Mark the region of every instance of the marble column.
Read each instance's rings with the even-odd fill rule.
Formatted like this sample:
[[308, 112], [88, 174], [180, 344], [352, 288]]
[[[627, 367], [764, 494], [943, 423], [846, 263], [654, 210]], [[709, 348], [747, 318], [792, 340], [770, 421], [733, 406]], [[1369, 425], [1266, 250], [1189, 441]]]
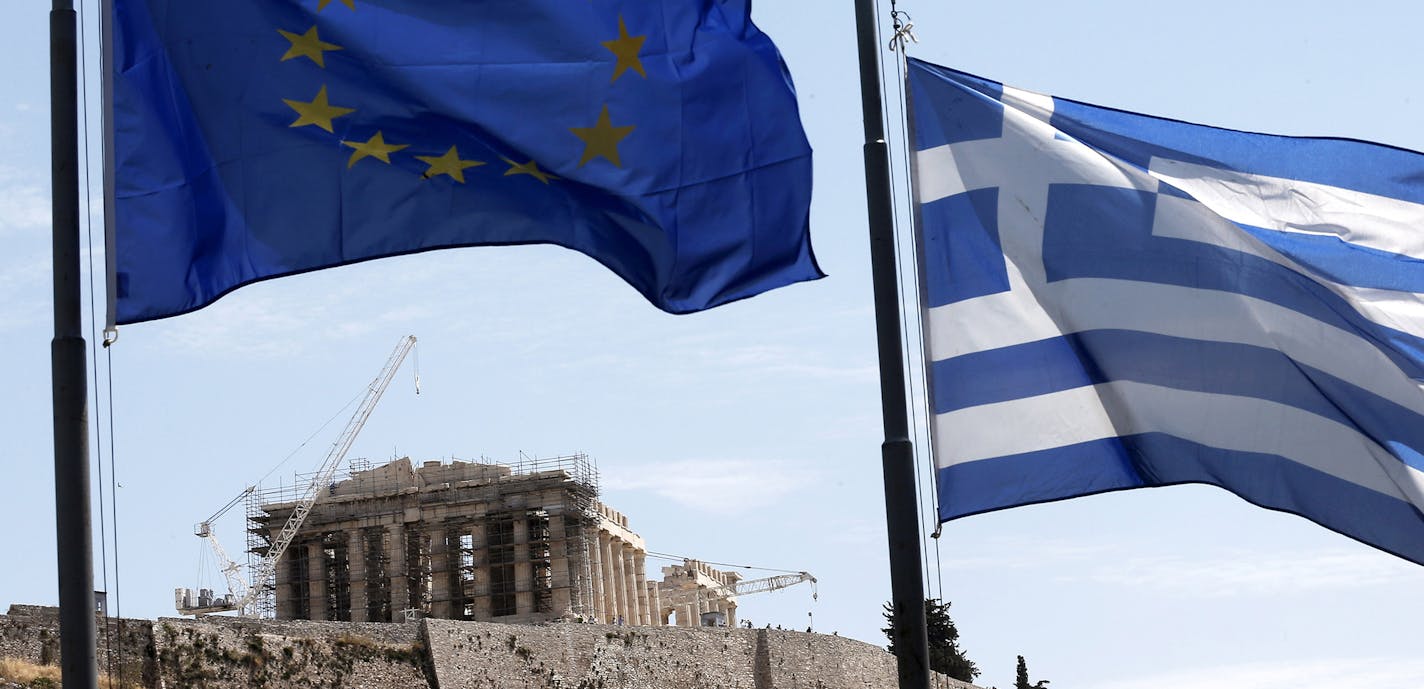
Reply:
[[574, 564], [568, 556], [568, 541], [564, 515], [552, 513], [549, 517], [550, 556], [550, 588], [551, 612], [557, 615], [564, 615], [582, 606], [582, 591], [574, 573]]
[[492, 620], [491, 570], [488, 545], [488, 523], [480, 520], [469, 527], [473, 552], [474, 569], [472, 575], [472, 592], [473, 616], [475, 620]]
[[649, 624], [660, 626], [666, 623], [660, 595], [660, 588], [658, 582], [647, 582], [648, 593], [652, 612], [652, 622]]
[[[604, 611], [606, 607], [605, 600], [601, 538], [601, 532], [596, 531], [592, 534], [586, 534], [584, 539], [590, 564], [589, 575], [591, 579], [593, 601], [587, 612], [593, 618], [589, 621], [596, 623], [606, 623], [607, 619]], [[584, 526], [585, 531], [590, 527]]]
[[605, 611], [605, 622], [611, 624], [615, 623], [620, 605], [620, 598], [616, 572], [619, 568], [617, 562], [614, 558], [611, 535], [600, 532], [600, 540], [604, 564], [603, 569], [604, 573]]
[[623, 604], [620, 611], [625, 624], [634, 624], [634, 611], [635, 603], [631, 595], [632, 591], [631, 582], [631, 568], [628, 556], [628, 544], [624, 541], [615, 544], [615, 557], [619, 563], [619, 585], [623, 598]]
[[349, 580], [349, 605], [348, 620], [354, 622], [366, 622], [368, 594], [367, 595], [365, 564], [365, 544], [362, 531], [358, 529], [352, 529], [346, 532], [347, 540], [347, 568]]
[[274, 593], [276, 608], [275, 612], [277, 619], [295, 619], [295, 598], [299, 587], [292, 579], [293, 559], [288, 557], [279, 562], [275, 570], [275, 589]]
[[529, 545], [529, 527], [527, 518], [516, 518], [513, 523], [514, 553], [514, 566], [516, 610], [516, 614], [525, 615], [532, 613], [534, 609], [533, 590], [533, 576]]
[[640, 607], [639, 623], [646, 626], [654, 625], [653, 618], [657, 608], [653, 606], [646, 579], [646, 565], [645, 554], [640, 551], [634, 551], [634, 568], [636, 584], [635, 589], [637, 593]]
[[326, 564], [325, 551], [322, 544], [319, 540], [306, 545], [308, 556], [308, 603], [309, 619], [319, 621], [327, 620], [326, 587]]
[[635, 566], [635, 553], [632, 544], [624, 543], [622, 551], [624, 565], [625, 589], [628, 594], [628, 600], [626, 618], [626, 623], [630, 625], [637, 625], [642, 624], [642, 608]]
[[404, 525], [394, 524], [386, 527], [385, 536], [389, 558], [389, 564], [391, 607], [391, 622], [399, 622], [404, 620], [403, 610], [409, 607], [409, 598]]
[[621, 619], [624, 624], [628, 624], [629, 616], [629, 607], [626, 564], [624, 554], [625, 543], [620, 539], [616, 539], [611, 544], [614, 584], [618, 593], [618, 604], [615, 610], [615, 620]]
[[442, 522], [430, 525], [427, 533], [423, 534], [429, 538], [431, 576], [430, 581], [431, 606], [430, 615], [435, 618], [450, 619], [454, 618], [451, 601], [451, 569], [458, 566], [458, 562], [452, 564], [447, 529]]

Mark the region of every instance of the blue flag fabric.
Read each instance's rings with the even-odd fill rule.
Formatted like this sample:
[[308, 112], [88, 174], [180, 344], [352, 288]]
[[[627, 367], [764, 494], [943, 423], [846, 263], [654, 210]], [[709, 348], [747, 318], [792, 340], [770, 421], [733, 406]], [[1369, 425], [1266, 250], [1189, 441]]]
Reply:
[[453, 246], [552, 243], [583, 252], [624, 278], [658, 307], [675, 314], [699, 310], [819, 276], [807, 233], [811, 162], [789, 75], [773, 43], [750, 22], [748, 0], [480, 0], [241, 0], [114, 0], [113, 107], [114, 147], [113, 322], [130, 323], [186, 313], [252, 281], [379, 257]]
[[1219, 485], [1254, 504], [1294, 514], [1414, 562], [1424, 563], [1424, 185], [1424, 154], [1359, 141], [1284, 137], [1233, 131], [1150, 117], [1032, 93], [914, 60], [910, 72], [928, 350], [941, 519], [1122, 489], [1188, 483]]

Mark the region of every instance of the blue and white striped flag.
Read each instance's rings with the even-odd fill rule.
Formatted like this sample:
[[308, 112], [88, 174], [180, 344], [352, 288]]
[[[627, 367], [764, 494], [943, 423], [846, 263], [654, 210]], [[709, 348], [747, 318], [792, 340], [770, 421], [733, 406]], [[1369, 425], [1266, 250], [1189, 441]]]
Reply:
[[1409, 560], [1424, 563], [1424, 179], [1424, 154], [1358, 141], [1283, 137], [1224, 130], [1102, 108], [1019, 90], [914, 60], [910, 72], [934, 434], [942, 520], [1019, 505], [1123, 489], [1186, 483], [1216, 484], [1259, 506], [1286, 511]]

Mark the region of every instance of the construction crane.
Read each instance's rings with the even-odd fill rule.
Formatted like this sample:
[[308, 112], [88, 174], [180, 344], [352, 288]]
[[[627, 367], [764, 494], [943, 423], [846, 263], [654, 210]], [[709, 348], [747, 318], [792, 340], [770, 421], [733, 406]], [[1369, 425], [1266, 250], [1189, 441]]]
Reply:
[[665, 603], [690, 603], [696, 600], [712, 600], [773, 591], [807, 582], [811, 584], [813, 601], [819, 597], [816, 587], [817, 579], [806, 571], [796, 573], [786, 574], [757, 579], [739, 581], [731, 584], [682, 591], [672, 590], [670, 599], [664, 598]]
[[733, 583], [697, 589], [664, 589], [661, 594], [662, 605], [675, 607], [685, 605], [699, 604], [714, 601], [745, 595], [774, 591], [807, 582], [811, 584], [813, 600], [818, 600], [817, 579], [806, 571], [797, 572], [756, 579], [738, 581]]
[[[195, 526], [195, 534], [209, 542], [229, 587], [228, 595], [218, 598], [200, 595], [194, 601], [188, 589], [178, 589], [175, 602], [179, 613], [197, 616], [235, 610], [245, 617], [255, 615], [254, 604], [276, 572], [276, 567], [312, 509], [329, 490], [333, 476], [406, 356], [416, 344], [415, 336], [406, 336], [398, 344], [378, 375], [370, 384], [362, 401], [342, 432], [333, 443], [327, 456], [267, 551], [253, 567], [251, 585], [244, 581], [238, 572], [240, 565], [229, 558], [212, 532], [211, 523], [234, 505], [243, 497], [253, 492], [256, 487], [248, 487], [241, 495], [211, 517]], [[415, 390], [419, 394], [419, 379], [417, 373]]]

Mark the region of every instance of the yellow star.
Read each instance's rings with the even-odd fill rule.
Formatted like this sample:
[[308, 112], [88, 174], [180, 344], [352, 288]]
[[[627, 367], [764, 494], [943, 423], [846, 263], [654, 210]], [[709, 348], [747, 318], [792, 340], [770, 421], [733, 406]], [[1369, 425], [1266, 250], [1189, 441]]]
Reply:
[[365, 142], [342, 141], [343, 145], [355, 149], [348, 162], [348, 169], [354, 166], [356, 162], [366, 157], [373, 157], [385, 163], [390, 164], [389, 154], [410, 147], [406, 145], [399, 145], [389, 144], [384, 141], [382, 132], [378, 131], [375, 135]]
[[315, 125], [329, 132], [333, 132], [332, 119], [355, 112], [355, 108], [347, 108], [329, 105], [326, 86], [324, 84], [312, 102], [306, 102], [284, 99], [285, 103], [299, 114], [298, 119], [288, 126], [295, 127], [310, 125]]
[[504, 174], [504, 176], [512, 176], [522, 174], [526, 174], [532, 176], [547, 185], [551, 179], [560, 179], [553, 174], [540, 170], [536, 161], [532, 160], [524, 164], [518, 164], [507, 158], [502, 158], [502, 160], [511, 166]]
[[452, 146], [443, 156], [415, 156], [419, 160], [426, 163], [431, 167], [423, 174], [426, 179], [430, 179], [441, 174], [449, 175], [458, 182], [465, 183], [463, 170], [467, 168], [485, 165], [483, 161], [471, 160], [460, 160], [456, 145]]
[[[319, 0], [318, 5], [318, 11], [322, 10], [333, 0]], [[355, 9], [354, 0], [341, 0], [342, 3], [350, 9]]]
[[324, 68], [324, 51], [342, 50], [341, 46], [321, 41], [318, 35], [317, 27], [313, 26], [304, 34], [300, 35], [279, 29], [278, 33], [288, 40], [291, 46], [281, 59], [283, 61], [304, 56], [309, 58], [319, 66]]
[[611, 125], [608, 108], [605, 104], [596, 125], [589, 128], [570, 128], [572, 132], [586, 143], [580, 163], [580, 168], [595, 157], [603, 157], [616, 166], [621, 168], [617, 144], [634, 130], [635, 126], [624, 126], [616, 127]]
[[646, 79], [646, 73], [639, 57], [640, 50], [647, 35], [629, 36], [623, 18], [619, 15], [619, 39], [606, 41], [601, 44], [618, 58], [611, 82], [615, 82], [625, 71], [631, 68]]

